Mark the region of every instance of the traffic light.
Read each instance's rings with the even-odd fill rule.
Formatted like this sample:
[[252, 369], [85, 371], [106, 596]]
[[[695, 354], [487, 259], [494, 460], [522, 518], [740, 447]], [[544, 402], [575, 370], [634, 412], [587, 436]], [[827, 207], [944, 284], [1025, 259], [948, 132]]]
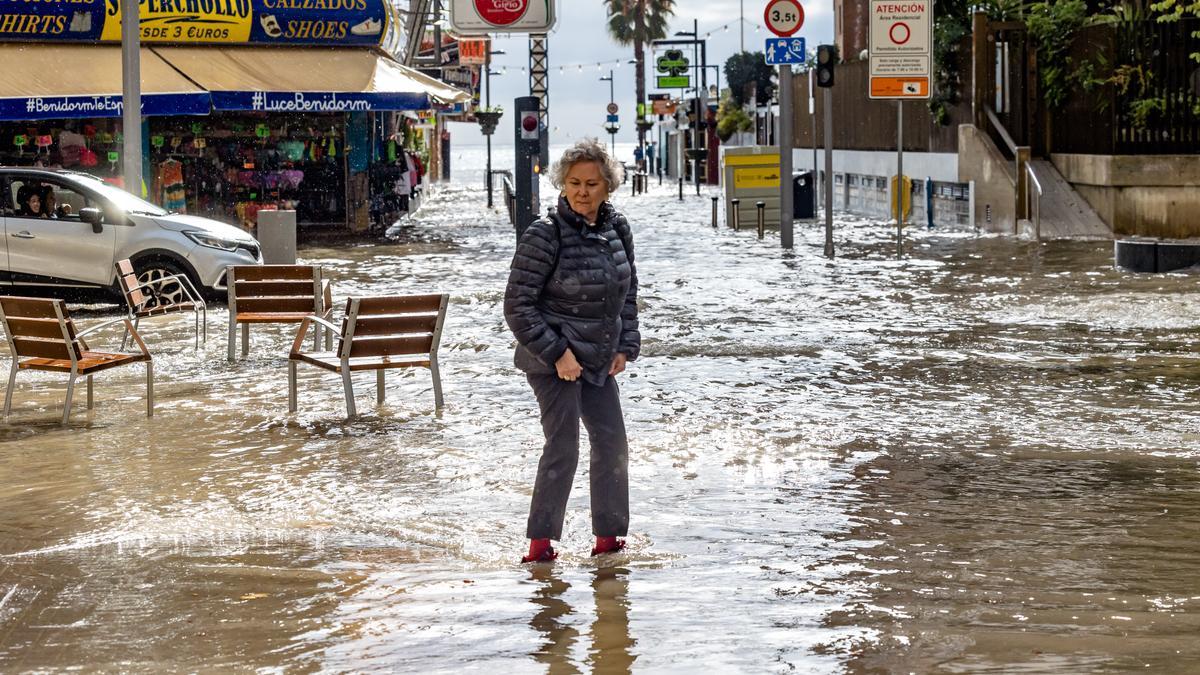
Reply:
[[836, 45], [820, 45], [817, 49], [816, 81], [818, 87], [832, 87], [834, 84], [834, 72], [836, 63], [838, 59], [838, 54]]

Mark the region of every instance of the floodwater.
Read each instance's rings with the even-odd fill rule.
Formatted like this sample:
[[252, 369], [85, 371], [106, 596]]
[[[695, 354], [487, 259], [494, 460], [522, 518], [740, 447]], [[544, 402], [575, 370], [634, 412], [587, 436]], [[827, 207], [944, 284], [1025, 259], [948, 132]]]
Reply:
[[[0, 431], [0, 672], [195, 670], [481, 672], [1033, 672], [1194, 671], [1200, 668], [1200, 480], [1200, 393], [1195, 276], [1123, 274], [1112, 269], [1109, 243], [1028, 243], [967, 232], [911, 230], [906, 259], [895, 261], [892, 228], [850, 217], [839, 218], [836, 262], [823, 259], [820, 229], [804, 224], [792, 253], [749, 233], [710, 228], [708, 197], [677, 200], [667, 185], [647, 196], [616, 198], [634, 224], [640, 276], [644, 353], [621, 382], [631, 440], [632, 528], [628, 553], [591, 560], [585, 461], [580, 466], [557, 565], [521, 567], [524, 521], [541, 442], [533, 396], [514, 368], [500, 306], [513, 237], [504, 217], [486, 211], [475, 183], [440, 188], [397, 241], [301, 250], [303, 259], [325, 265], [337, 295], [445, 290], [452, 296], [441, 356], [447, 406], [436, 414], [426, 370], [391, 376], [384, 406], [374, 406], [374, 376], [358, 376], [360, 419], [345, 419], [339, 379], [316, 369], [301, 370], [300, 413], [287, 414], [286, 358], [291, 328], [255, 328], [249, 360], [225, 362], [225, 308], [213, 307], [207, 346], [194, 351], [187, 318], [159, 319], [143, 330], [156, 362], [156, 416], [145, 418], [140, 365], [97, 375], [95, 411], [79, 406], [68, 428], [59, 427], [63, 381], [50, 375], [21, 373], [12, 416]], [[108, 331], [93, 343], [116, 346], [120, 332]]]

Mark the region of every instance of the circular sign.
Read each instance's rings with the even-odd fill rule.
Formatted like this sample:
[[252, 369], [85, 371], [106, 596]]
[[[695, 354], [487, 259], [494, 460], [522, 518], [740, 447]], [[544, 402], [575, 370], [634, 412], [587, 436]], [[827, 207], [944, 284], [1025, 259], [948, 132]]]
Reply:
[[905, 22], [897, 22], [890, 27], [889, 32], [889, 37], [892, 42], [897, 45], [902, 45], [909, 41], [911, 34], [911, 30]]
[[536, 113], [527, 113], [522, 120], [522, 128], [527, 132], [532, 132], [538, 129], [538, 117]]
[[606, 110], [607, 110], [608, 114], [617, 114], [619, 110], [617, 103], [610, 102], [607, 106]]
[[771, 32], [780, 37], [789, 37], [799, 31], [804, 21], [804, 11], [798, 0], [769, 0], [764, 11], [764, 18], [766, 26]]
[[494, 26], [508, 26], [518, 21], [527, 11], [530, 0], [474, 0], [474, 5], [477, 13], [484, 21]]

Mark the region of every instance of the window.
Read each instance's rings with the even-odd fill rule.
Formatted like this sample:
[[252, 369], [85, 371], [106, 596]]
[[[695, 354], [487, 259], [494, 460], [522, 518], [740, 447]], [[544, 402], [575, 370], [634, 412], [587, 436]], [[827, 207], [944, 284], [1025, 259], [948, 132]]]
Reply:
[[26, 178], [17, 178], [10, 181], [8, 198], [4, 209], [17, 217], [38, 218], [52, 218], [70, 220], [79, 220], [80, 209], [94, 205], [85, 195], [60, 183], [40, 179]]

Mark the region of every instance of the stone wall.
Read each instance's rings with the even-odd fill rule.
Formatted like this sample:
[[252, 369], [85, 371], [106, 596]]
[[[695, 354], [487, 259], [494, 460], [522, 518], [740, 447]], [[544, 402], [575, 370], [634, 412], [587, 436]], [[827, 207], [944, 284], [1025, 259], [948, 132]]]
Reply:
[[1200, 238], [1200, 155], [1110, 155], [1054, 154], [1051, 161], [1064, 177], [1112, 229], [1116, 236], [1142, 236], [1166, 238]]

